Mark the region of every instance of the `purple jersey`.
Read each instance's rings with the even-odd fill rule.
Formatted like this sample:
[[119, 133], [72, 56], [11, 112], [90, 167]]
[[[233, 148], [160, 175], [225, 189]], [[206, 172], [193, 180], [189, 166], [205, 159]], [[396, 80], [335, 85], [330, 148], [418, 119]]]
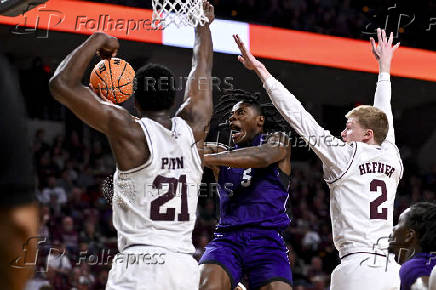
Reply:
[[436, 264], [436, 254], [424, 253], [419, 253], [415, 255], [401, 266], [400, 271], [401, 286], [401, 290], [410, 290], [411, 287], [416, 281], [419, 277], [430, 276], [431, 272], [433, 268]]
[[[252, 227], [282, 230], [286, 228], [290, 223], [290, 219], [286, 213], [286, 203], [288, 198], [289, 182], [289, 177], [279, 169], [277, 163], [275, 163], [266, 168], [250, 168], [246, 169], [238, 168], [220, 167], [220, 172], [218, 177], [220, 200], [220, 220], [216, 230], [230, 230], [245, 227]], [[261, 145], [265, 141], [262, 137], [262, 135], [258, 135], [253, 141], [251, 146]], [[241, 148], [237, 146], [235, 149]]]

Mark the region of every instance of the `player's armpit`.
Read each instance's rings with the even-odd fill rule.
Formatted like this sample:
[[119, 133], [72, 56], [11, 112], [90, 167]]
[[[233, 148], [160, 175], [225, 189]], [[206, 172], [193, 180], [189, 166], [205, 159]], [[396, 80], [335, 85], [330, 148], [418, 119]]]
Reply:
[[212, 93], [210, 90], [210, 95], [207, 91], [202, 94], [208, 94], [208, 96], [205, 95], [200, 98], [210, 99], [210, 102], [206, 100], [197, 99], [189, 97], [182, 105], [178, 111], [177, 110], [176, 116], [180, 117], [186, 121], [191, 128], [193, 132], [194, 137], [197, 142], [205, 139], [208, 133], [209, 129], [209, 125], [212, 115], [213, 106], [212, 101]]

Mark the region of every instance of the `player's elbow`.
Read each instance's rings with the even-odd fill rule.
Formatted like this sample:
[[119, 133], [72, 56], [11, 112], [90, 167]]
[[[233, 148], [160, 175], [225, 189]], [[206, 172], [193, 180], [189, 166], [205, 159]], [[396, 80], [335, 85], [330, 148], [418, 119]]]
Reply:
[[62, 89], [64, 85], [62, 81], [59, 77], [60, 76], [53, 76], [49, 81], [49, 89], [52, 96], [57, 100], [60, 98]]
[[49, 89], [51, 94], [57, 101], [61, 101], [63, 96], [65, 95], [65, 91], [67, 90], [67, 86], [64, 80], [58, 75], [59, 76], [53, 76], [49, 81]]
[[276, 147], [268, 146], [265, 148], [263, 148], [262, 153], [257, 155], [257, 164], [258, 162], [260, 168], [265, 168], [285, 158], [287, 153], [285, 148], [278, 148]]
[[253, 162], [257, 165], [254, 167], [259, 168], [265, 168], [269, 166], [273, 163], [274, 163], [273, 159], [267, 154], [259, 154], [255, 156], [252, 157], [255, 158], [255, 162]]

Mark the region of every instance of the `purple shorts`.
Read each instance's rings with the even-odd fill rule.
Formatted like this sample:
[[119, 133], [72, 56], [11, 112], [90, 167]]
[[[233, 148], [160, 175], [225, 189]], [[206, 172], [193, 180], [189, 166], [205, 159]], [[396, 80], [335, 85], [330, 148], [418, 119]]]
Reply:
[[245, 229], [227, 232], [221, 232], [215, 233], [214, 238], [206, 247], [205, 252], [199, 262], [201, 264], [218, 264], [226, 271], [231, 281], [233, 290], [240, 281], [245, 273], [248, 277], [250, 289], [257, 289], [274, 281], [282, 281], [292, 285], [292, 275], [286, 247], [282, 237], [277, 231], [273, 230], [251, 229]]

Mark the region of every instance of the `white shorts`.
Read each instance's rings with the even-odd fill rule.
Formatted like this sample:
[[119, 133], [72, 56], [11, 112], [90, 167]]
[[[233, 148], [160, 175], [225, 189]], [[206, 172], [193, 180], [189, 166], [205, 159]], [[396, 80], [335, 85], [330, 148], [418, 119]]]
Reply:
[[348, 256], [342, 259], [340, 264], [335, 268], [331, 275], [331, 290], [400, 290], [400, 278], [399, 273], [400, 265], [396, 263], [391, 255], [388, 260], [382, 256], [371, 254], [357, 253]]
[[187, 254], [172, 252], [164, 248], [156, 247], [142, 247], [137, 246], [126, 249], [123, 253], [116, 254], [112, 262], [112, 268], [109, 273], [106, 289], [113, 290], [129, 289], [154, 290], [189, 290], [198, 289], [200, 276], [198, 263], [191, 255]]

